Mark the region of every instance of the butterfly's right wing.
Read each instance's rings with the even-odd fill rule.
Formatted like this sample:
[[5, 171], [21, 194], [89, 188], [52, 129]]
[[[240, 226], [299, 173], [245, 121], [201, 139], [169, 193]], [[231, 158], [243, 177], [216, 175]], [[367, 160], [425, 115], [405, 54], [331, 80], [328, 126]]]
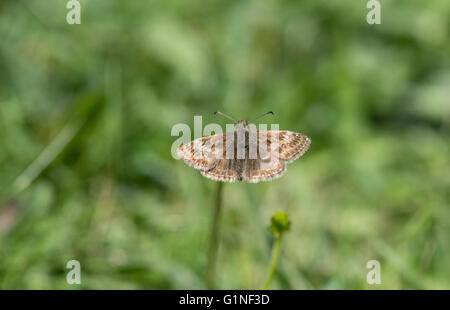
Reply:
[[308, 149], [310, 145], [311, 141], [309, 137], [303, 134], [295, 132], [284, 130], [279, 131], [260, 131], [258, 137], [258, 144], [267, 143], [268, 152], [273, 156], [273, 155], [286, 162], [289, 163], [297, 159], [303, 155]]
[[247, 181], [255, 183], [261, 181], [268, 181], [281, 176], [286, 170], [286, 162], [289, 163], [302, 156], [306, 151], [310, 144], [310, 138], [305, 135], [299, 133], [288, 131], [258, 131], [257, 139], [257, 146], [258, 150], [256, 159], [247, 159], [244, 171], [244, 177]]
[[253, 183], [257, 183], [261, 181], [268, 181], [280, 177], [286, 170], [285, 162], [281, 160], [274, 156], [273, 156], [267, 160], [255, 159], [250, 159], [246, 161], [245, 167], [243, 172], [243, 176], [246, 181]]

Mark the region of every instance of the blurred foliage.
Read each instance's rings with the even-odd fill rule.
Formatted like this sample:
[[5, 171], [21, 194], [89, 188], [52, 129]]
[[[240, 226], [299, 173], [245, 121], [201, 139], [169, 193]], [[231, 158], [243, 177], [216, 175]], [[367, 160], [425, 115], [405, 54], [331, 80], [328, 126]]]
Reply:
[[[272, 109], [276, 115], [263, 120], [280, 124], [280, 128], [304, 133], [312, 138], [311, 148], [302, 158], [289, 165], [286, 175], [274, 181], [260, 184], [226, 184], [217, 284], [222, 288], [252, 289], [261, 287], [269, 261], [272, 237], [266, 225], [276, 209], [288, 213], [293, 225], [283, 241], [283, 251], [273, 288], [292, 289], [450, 289], [450, 42], [450, 2], [446, 0], [382, 0], [381, 25], [366, 24], [367, 0], [311, 1], [266, 0], [158, 1], [81, 0], [81, 25], [67, 25], [65, 0], [0, 0], [0, 289], [203, 289], [208, 233], [215, 183], [171, 157], [171, 127], [178, 122], [193, 126], [193, 115], [203, 115], [203, 125], [214, 121], [224, 125], [226, 120], [213, 117], [212, 112], [218, 109], [237, 118], [253, 117]], [[372, 259], [380, 260], [382, 285], [372, 287], [366, 283], [366, 262]], [[82, 285], [67, 285], [65, 264], [72, 259], [81, 261]]]
[[270, 226], [269, 227], [272, 232], [276, 235], [280, 236], [285, 232], [290, 230], [291, 223], [289, 219], [289, 216], [285, 213], [277, 210], [271, 218]]

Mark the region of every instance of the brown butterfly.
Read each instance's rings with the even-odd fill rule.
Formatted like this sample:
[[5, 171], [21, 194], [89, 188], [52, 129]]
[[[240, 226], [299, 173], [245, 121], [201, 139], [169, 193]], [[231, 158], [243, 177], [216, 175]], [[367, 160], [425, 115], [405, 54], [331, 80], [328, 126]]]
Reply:
[[[202, 175], [213, 180], [231, 182], [244, 180], [248, 182], [255, 183], [262, 181], [268, 181], [281, 176], [286, 170], [286, 163], [290, 163], [303, 155], [309, 147], [311, 141], [309, 137], [300, 133], [284, 130], [272, 130], [268, 131], [256, 130], [251, 130], [249, 122], [245, 120], [235, 121], [230, 117], [220, 112], [214, 112], [235, 122], [235, 131], [217, 134], [200, 138], [183, 145], [177, 149], [178, 155], [189, 165], [200, 171]], [[274, 112], [270, 111], [257, 118], [263, 117]]]

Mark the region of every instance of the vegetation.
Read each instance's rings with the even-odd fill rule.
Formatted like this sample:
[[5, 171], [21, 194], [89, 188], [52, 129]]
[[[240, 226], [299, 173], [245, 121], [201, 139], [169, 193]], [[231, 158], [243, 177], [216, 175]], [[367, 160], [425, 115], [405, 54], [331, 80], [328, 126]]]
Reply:
[[[226, 120], [212, 116], [217, 109], [236, 118], [254, 117], [272, 109], [276, 114], [263, 120], [280, 124], [280, 128], [305, 133], [313, 139], [309, 152], [289, 166], [285, 175], [273, 182], [224, 184], [218, 249], [214, 283], [220, 289], [256, 289], [262, 287], [269, 267], [273, 237], [267, 225], [276, 210], [287, 213], [292, 224], [289, 232], [283, 235], [280, 260], [270, 289], [450, 289], [450, 48], [449, 33], [450, 2], [446, 0], [382, 1], [381, 25], [368, 25], [366, 1], [260, 1], [183, 1], [139, 1], [81, 0], [81, 25], [67, 25], [65, 1], [5, 0], [0, 2], [0, 289], [205, 289], [205, 279], [213, 208], [217, 184], [171, 156], [171, 126], [184, 122], [193, 128], [193, 115], [203, 115], [203, 124], [214, 122], [225, 126]], [[81, 285], [66, 284], [66, 263], [73, 259], [81, 262]], [[381, 285], [366, 284], [367, 261], [374, 259], [381, 263]]]

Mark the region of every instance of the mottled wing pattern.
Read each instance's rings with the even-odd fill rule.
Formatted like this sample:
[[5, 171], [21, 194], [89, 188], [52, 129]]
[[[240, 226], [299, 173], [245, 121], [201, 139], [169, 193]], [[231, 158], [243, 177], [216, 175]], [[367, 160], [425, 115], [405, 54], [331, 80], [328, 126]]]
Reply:
[[[269, 181], [282, 175], [286, 170], [286, 163], [289, 163], [302, 156], [307, 150], [310, 144], [310, 138], [302, 134], [289, 131], [258, 131], [257, 138], [248, 140], [249, 145], [245, 149], [245, 159], [236, 159], [236, 143], [226, 144], [227, 134], [233, 135], [235, 142], [236, 139], [235, 133], [228, 133], [209, 136], [197, 139], [178, 148], [177, 153], [188, 165], [200, 170], [202, 175], [213, 180], [231, 182], [245, 180], [249, 182], [256, 183], [260, 181]], [[249, 154], [252, 144], [257, 144], [257, 154], [256, 158], [252, 158]], [[226, 158], [226, 147], [235, 149], [229, 154], [234, 154], [234, 158]], [[264, 143], [265, 146], [261, 148], [259, 146]]]
[[286, 167], [284, 162], [275, 157], [266, 160], [256, 159], [247, 159], [243, 175], [245, 180], [252, 183], [256, 183], [262, 181], [268, 181], [281, 176], [286, 170]]
[[255, 183], [261, 181], [268, 181], [281, 176], [286, 170], [286, 166], [285, 162], [289, 163], [302, 156], [307, 150], [310, 144], [310, 138], [302, 134], [290, 131], [259, 131], [257, 141], [258, 145], [265, 143], [268, 147], [258, 148], [258, 159], [247, 159], [246, 164], [244, 178], [246, 181]]
[[299, 158], [306, 152], [310, 145], [311, 141], [309, 137], [300, 133], [289, 131], [284, 130], [282, 131], [262, 131], [258, 132], [258, 144], [267, 143], [267, 148], [269, 153], [277, 157], [281, 160], [287, 161], [289, 163]]
[[233, 182], [242, 179], [239, 172], [241, 168], [243, 160], [227, 159], [218, 159], [215, 163], [211, 169], [205, 170], [201, 170], [201, 174], [206, 177], [218, 181]]
[[223, 158], [224, 150], [223, 152], [224, 139], [225, 139], [223, 134], [218, 134], [216, 135], [208, 136], [196, 139], [190, 142], [179, 147], [177, 151], [178, 156], [182, 158], [188, 165], [196, 169], [205, 170], [211, 169], [216, 163], [217, 159]]
[[[309, 137], [300, 133], [289, 131], [274, 131], [279, 133], [279, 158], [289, 163], [292, 162], [302, 156], [308, 149], [311, 141]], [[275, 133], [272, 130], [271, 133]]]

